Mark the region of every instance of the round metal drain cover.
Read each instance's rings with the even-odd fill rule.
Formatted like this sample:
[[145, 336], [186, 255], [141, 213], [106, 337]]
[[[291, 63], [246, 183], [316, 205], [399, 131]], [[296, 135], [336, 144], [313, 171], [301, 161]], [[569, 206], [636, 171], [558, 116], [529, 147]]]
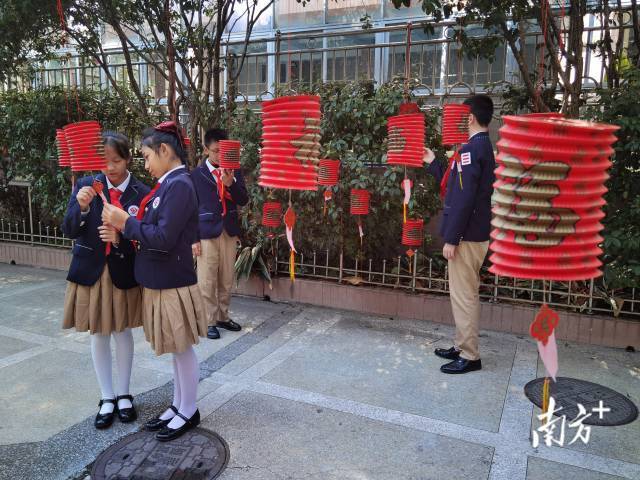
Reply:
[[188, 432], [178, 439], [170, 442], [158, 442], [155, 438], [155, 433], [144, 431], [127, 436], [100, 454], [93, 467], [91, 475], [92, 480], [167, 480], [171, 479], [192, 480], [206, 480], [215, 479], [226, 467], [229, 457], [229, 450], [225, 441], [217, 434], [198, 428]]
[[[591, 416], [585, 419], [582, 423], [590, 425], [603, 426], [613, 426], [631, 423], [638, 417], [638, 408], [629, 398], [607, 387], [590, 382], [566, 377], [557, 377], [557, 382], [550, 381], [550, 395], [555, 399], [556, 409], [563, 407], [555, 416], [565, 415], [568, 420], [572, 420], [576, 418], [579, 412], [577, 404], [581, 404]], [[538, 378], [524, 385], [525, 394], [537, 407], [542, 408], [542, 393], [544, 378]], [[597, 411], [593, 413], [592, 408], [599, 408], [601, 400], [603, 402], [602, 406], [612, 410], [602, 413], [602, 419]]]

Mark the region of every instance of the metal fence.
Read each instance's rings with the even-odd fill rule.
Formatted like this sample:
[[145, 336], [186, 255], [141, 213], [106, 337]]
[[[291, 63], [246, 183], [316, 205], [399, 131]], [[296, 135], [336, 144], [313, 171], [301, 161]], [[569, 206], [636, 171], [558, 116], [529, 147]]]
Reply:
[[[415, 94], [434, 97], [434, 101], [449, 96], [463, 95], [487, 88], [499, 89], [501, 85], [522, 83], [515, 58], [504, 43], [498, 44], [492, 61], [477, 56], [470, 58], [461, 54], [460, 46], [453, 36], [454, 23], [449, 21], [435, 25], [435, 34], [424, 33], [421, 23], [386, 26], [367, 30], [348, 28], [327, 32], [272, 34], [252, 39], [240, 72], [232, 70], [238, 65], [238, 54], [244, 49], [244, 42], [230, 41], [223, 46], [228, 67], [223, 76], [222, 87], [226, 92], [231, 76], [239, 73], [234, 85], [240, 99], [253, 100], [274, 95], [278, 89], [309, 89], [322, 82], [371, 80], [379, 84], [403, 75], [408, 61], [412, 78], [418, 82]], [[20, 88], [59, 85], [69, 88], [112, 89], [104, 71], [93, 63], [77, 56], [72, 56], [52, 68], [41, 68], [31, 80], [12, 79], [3, 87]], [[586, 90], [603, 84], [606, 74], [602, 60], [591, 46], [603, 39], [599, 16], [589, 15], [583, 32], [584, 50], [584, 69], [581, 76]], [[133, 61], [133, 74], [142, 91], [160, 106], [166, 104], [167, 86], [162, 63], [152, 64], [141, 61]], [[521, 36], [526, 59], [531, 71], [535, 72], [544, 52], [544, 41], [533, 23], [530, 30]], [[109, 72], [119, 85], [127, 85], [130, 79], [120, 51], [110, 52]], [[630, 12], [625, 12], [622, 24], [611, 25], [612, 36], [621, 36], [624, 45], [630, 45], [634, 36]], [[468, 36], [486, 37], [488, 33], [478, 26], [467, 29]], [[410, 54], [406, 56], [406, 43], [408, 28], [413, 33]]]
[[[334, 281], [356, 285], [365, 285], [391, 288], [414, 292], [445, 294], [449, 293], [448, 271], [444, 262], [420, 253], [415, 254], [410, 260], [405, 255], [381, 261], [347, 259], [341, 254], [333, 256], [329, 250], [306, 255], [302, 254], [296, 257], [295, 274], [298, 277]], [[486, 266], [482, 268], [481, 277], [480, 298], [490, 302], [508, 302], [516, 304], [539, 305], [545, 304], [574, 312], [606, 314], [640, 319], [640, 299], [635, 288], [614, 292], [606, 291], [600, 280], [565, 282], [533, 280], [523, 280], [495, 275], [489, 272]], [[275, 257], [275, 275], [289, 275], [289, 260], [288, 255], [286, 259]]]
[[33, 223], [23, 219], [20, 221], [13, 221], [8, 219], [0, 218], [0, 241], [20, 243], [43, 246], [66, 248], [71, 248], [73, 244], [72, 240], [64, 235], [60, 228], [56, 226], [43, 225], [41, 222]]

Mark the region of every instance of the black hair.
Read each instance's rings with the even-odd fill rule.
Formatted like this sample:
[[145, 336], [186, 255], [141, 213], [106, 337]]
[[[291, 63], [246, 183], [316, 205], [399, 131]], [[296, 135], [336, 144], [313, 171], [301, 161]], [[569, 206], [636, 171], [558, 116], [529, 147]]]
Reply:
[[160, 145], [164, 143], [171, 147], [184, 165], [187, 165], [187, 152], [177, 134], [159, 131], [152, 127], [144, 130], [142, 134], [142, 139], [141, 144], [152, 149], [157, 153], [159, 151]]
[[492, 119], [494, 108], [492, 99], [488, 95], [482, 94], [477, 94], [465, 100], [463, 104], [469, 105], [471, 109], [471, 113], [475, 116], [479, 124], [484, 127], [488, 127]]
[[204, 139], [204, 143], [206, 147], [210, 146], [212, 142], [218, 142], [221, 140], [228, 140], [228, 135], [226, 130], [217, 128], [211, 128], [205, 132]]
[[128, 162], [132, 159], [131, 150], [129, 140], [125, 135], [112, 131], [105, 131], [102, 133], [103, 143], [104, 145], [108, 145], [112, 147], [120, 157], [124, 159]]

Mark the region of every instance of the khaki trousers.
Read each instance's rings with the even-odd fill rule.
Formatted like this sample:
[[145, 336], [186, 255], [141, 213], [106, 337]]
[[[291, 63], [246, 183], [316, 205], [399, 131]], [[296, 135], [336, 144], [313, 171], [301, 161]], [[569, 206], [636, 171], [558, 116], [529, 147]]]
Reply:
[[230, 237], [224, 229], [222, 234], [216, 238], [201, 240], [201, 255], [197, 260], [197, 271], [198, 283], [204, 300], [208, 325], [213, 327], [219, 322], [229, 321], [228, 313], [234, 277], [234, 268], [236, 257], [238, 237]]
[[479, 295], [480, 277], [479, 272], [487, 253], [489, 242], [473, 242], [461, 241], [456, 249], [454, 259], [448, 261], [450, 295], [453, 314], [456, 327], [455, 345], [461, 352], [461, 357], [471, 361], [480, 359], [479, 348], [479, 329], [480, 307]]

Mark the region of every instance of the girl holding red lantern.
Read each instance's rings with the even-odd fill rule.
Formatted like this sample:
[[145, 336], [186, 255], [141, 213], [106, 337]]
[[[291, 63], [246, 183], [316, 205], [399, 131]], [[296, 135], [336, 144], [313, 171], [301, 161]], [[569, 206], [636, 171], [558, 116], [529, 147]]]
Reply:
[[[134, 348], [131, 329], [141, 326], [141, 290], [134, 276], [135, 249], [131, 242], [125, 239], [111, 226], [103, 225], [101, 218], [104, 203], [98, 196], [92, 185], [96, 180], [109, 187], [106, 197], [111, 204], [121, 206], [128, 215], [135, 215], [144, 196], [149, 192], [149, 188], [140, 182], [127, 170], [131, 157], [128, 139], [122, 134], [107, 132], [103, 134], [106, 168], [102, 175], [82, 178], [77, 182], [70, 200], [62, 226], [64, 233], [75, 240], [65, 296], [63, 327], [90, 332], [92, 358], [102, 397], [94, 423], [96, 428], [101, 429], [111, 426], [116, 412], [121, 422], [133, 422], [137, 417], [129, 390]], [[116, 367], [118, 372], [117, 397], [114, 392], [112, 380], [112, 364], [110, 340], [113, 335], [116, 349]]]
[[130, 217], [122, 210], [109, 204], [103, 211], [103, 220], [122, 230], [126, 238], [137, 241], [139, 250], [135, 262], [135, 275], [144, 288], [142, 312], [145, 335], [157, 355], [172, 353], [174, 370], [174, 395], [172, 405], [159, 416], [145, 425], [146, 430], [157, 431], [156, 438], [160, 441], [172, 441], [200, 423], [200, 416], [196, 403], [199, 374], [198, 362], [193, 347], [206, 332], [206, 316], [192, 261], [191, 247], [198, 228], [198, 203], [191, 176], [185, 167], [186, 157], [182, 132], [175, 122], [164, 122], [143, 133], [142, 148], [146, 169], [159, 181], [142, 203], [137, 217]]
[[469, 141], [461, 147], [452, 158], [446, 171], [435, 161], [433, 151], [426, 149], [424, 161], [428, 165], [427, 169], [441, 184], [441, 193], [444, 199], [444, 208], [440, 232], [444, 239], [443, 255], [448, 261], [451, 303], [456, 327], [455, 345], [448, 349], [439, 348], [434, 351], [436, 355], [452, 361], [440, 367], [443, 373], [459, 374], [482, 369], [478, 345], [480, 308], [479, 295], [480, 278], [479, 273], [488, 251], [491, 226], [491, 198], [493, 190], [495, 163], [493, 148], [487, 131], [493, 114], [493, 102], [487, 95], [475, 95], [463, 102], [471, 108], [468, 115]]

